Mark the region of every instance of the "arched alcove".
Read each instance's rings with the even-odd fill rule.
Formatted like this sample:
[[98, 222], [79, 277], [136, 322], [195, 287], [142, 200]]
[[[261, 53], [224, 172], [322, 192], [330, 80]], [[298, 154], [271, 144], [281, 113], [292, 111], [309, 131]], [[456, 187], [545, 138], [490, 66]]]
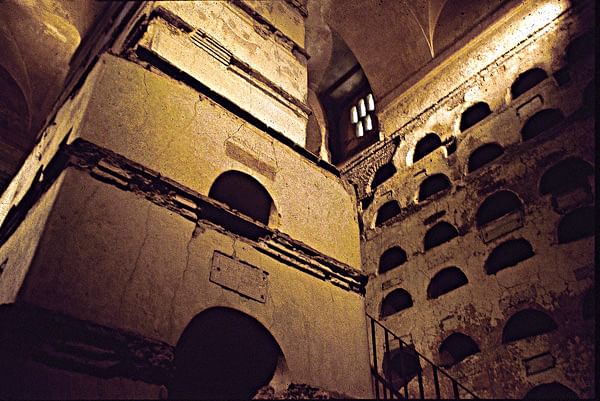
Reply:
[[384, 374], [390, 384], [397, 390], [398, 390], [416, 376], [422, 369], [418, 355], [417, 355], [413, 346], [406, 346], [401, 349], [398, 348], [384, 354], [382, 369], [383, 368]]
[[594, 171], [593, 167], [585, 161], [577, 157], [569, 157], [557, 163], [545, 171], [539, 183], [539, 191], [541, 195], [552, 194], [554, 196], [569, 192], [578, 188], [583, 188], [587, 189], [589, 187], [588, 176], [593, 175]]
[[401, 247], [395, 246], [388, 249], [381, 255], [379, 263], [378, 273], [383, 273], [393, 269], [403, 264], [407, 261], [407, 256], [405, 251]]
[[432, 152], [436, 149], [441, 146], [441, 139], [437, 134], [433, 133], [429, 133], [422, 138], [416, 144], [413, 156], [413, 163], [417, 162]]
[[571, 242], [588, 237], [593, 236], [595, 232], [595, 212], [593, 207], [589, 206], [576, 209], [564, 216], [559, 222], [557, 230], [558, 243], [562, 244]]
[[481, 146], [474, 150], [469, 157], [468, 164], [468, 173], [472, 172], [480, 168], [494, 160], [499, 157], [504, 153], [504, 149], [499, 144], [493, 143], [489, 143]]
[[511, 94], [513, 99], [517, 98], [521, 95], [534, 87], [544, 80], [548, 77], [547, 73], [541, 68], [532, 68], [520, 74], [514, 82], [511, 87]]
[[377, 170], [371, 183], [371, 190], [375, 192], [376, 188], [392, 177], [397, 171], [393, 163], [390, 162], [384, 165]]
[[426, 178], [421, 184], [419, 188], [418, 200], [420, 202], [440, 192], [451, 189], [451, 184], [449, 179], [443, 174], [435, 174]]
[[469, 356], [480, 352], [480, 349], [476, 342], [470, 337], [462, 333], [457, 332], [448, 336], [441, 344], [439, 348], [439, 352], [442, 366], [447, 367], [457, 364]]
[[540, 311], [532, 309], [525, 309], [516, 313], [509, 318], [504, 327], [502, 333], [502, 344], [540, 335], [557, 329], [557, 325], [549, 315]]
[[460, 127], [460, 132], [464, 131], [473, 126], [491, 114], [490, 108], [488, 104], [484, 102], [479, 102], [474, 104], [468, 108], [463, 112], [461, 116]]
[[252, 317], [233, 309], [218, 307], [205, 310], [192, 319], [181, 335], [175, 351], [175, 373], [173, 381], [169, 387], [169, 397], [173, 399], [250, 399], [256, 394], [257, 390], [270, 382], [283, 355], [277, 342], [265, 327]]
[[500, 218], [505, 215], [515, 211], [522, 210], [523, 206], [519, 198], [513, 192], [506, 190], [495, 192], [495, 193], [487, 197], [477, 210], [476, 217], [476, 224], [478, 228]]
[[438, 246], [458, 236], [458, 232], [456, 228], [451, 224], [446, 222], [440, 222], [435, 225], [429, 229], [425, 235], [424, 240], [424, 250], [426, 251], [430, 249]]
[[398, 288], [386, 295], [381, 304], [380, 318], [384, 318], [397, 313], [408, 308], [413, 306], [413, 301], [411, 295], [405, 290], [401, 288]]
[[579, 399], [576, 393], [569, 388], [557, 382], [547, 383], [538, 385], [533, 388], [527, 392], [523, 399], [530, 400], [574, 400]]
[[545, 109], [536, 113], [527, 120], [521, 131], [522, 140], [525, 141], [529, 140], [549, 130], [559, 124], [565, 119], [561, 111], [557, 109]]
[[389, 220], [398, 215], [401, 211], [400, 207], [397, 201], [389, 201], [380, 207], [377, 214], [375, 225], [378, 227], [382, 225]]
[[497, 246], [490, 254], [485, 263], [486, 274], [490, 275], [495, 274], [501, 270], [514, 266], [523, 261], [533, 256], [534, 254], [532, 246], [527, 240], [521, 238], [519, 239], [512, 239], [504, 242]]
[[468, 280], [464, 273], [457, 267], [448, 267], [439, 271], [431, 280], [427, 289], [427, 299], [434, 299], [440, 296], [456, 289], [468, 283]]
[[270, 195], [264, 187], [254, 178], [244, 173], [234, 170], [225, 172], [218, 177], [210, 188], [209, 197], [226, 204], [230, 207], [253, 219], [262, 223], [268, 225], [270, 216], [274, 209], [273, 201]]

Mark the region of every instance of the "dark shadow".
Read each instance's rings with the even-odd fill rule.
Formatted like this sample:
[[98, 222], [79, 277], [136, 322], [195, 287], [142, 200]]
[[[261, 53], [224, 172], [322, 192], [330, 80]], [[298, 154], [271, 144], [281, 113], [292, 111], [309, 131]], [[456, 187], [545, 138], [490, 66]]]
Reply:
[[382, 302], [380, 314], [381, 319], [399, 312], [403, 310], [413, 306], [413, 301], [411, 295], [404, 289], [399, 288], [386, 295]]
[[432, 152], [436, 149], [441, 146], [441, 141], [438, 135], [434, 133], [429, 133], [417, 142], [414, 153], [413, 158], [413, 164]]
[[401, 210], [399, 205], [397, 201], [389, 201], [379, 208], [376, 219], [375, 225], [378, 227], [382, 225], [389, 220], [396, 216], [400, 214]]
[[513, 192], [507, 190], [503, 190], [495, 193], [486, 198], [479, 208], [476, 214], [476, 224], [478, 228], [493, 221], [500, 218], [505, 215], [515, 211], [522, 210], [523, 206], [520, 200]]
[[590, 288], [592, 289], [587, 290], [585, 294], [582, 299], [582, 316], [584, 320], [590, 320], [595, 319], [595, 295], [594, 288]]
[[532, 309], [525, 309], [516, 313], [508, 319], [503, 329], [502, 336], [502, 344], [540, 335], [557, 329], [557, 325], [549, 315], [543, 312]]
[[511, 94], [513, 99], [517, 98], [521, 95], [534, 87], [544, 80], [548, 77], [547, 73], [541, 68], [532, 68], [519, 75], [511, 87]]
[[434, 299], [440, 296], [467, 284], [468, 280], [464, 273], [457, 267], [449, 267], [441, 270], [431, 279], [427, 289], [427, 295], [428, 299]]
[[412, 380], [418, 373], [422, 371], [420, 364], [419, 358], [415, 351], [414, 346], [405, 346], [401, 349], [396, 349], [385, 353], [382, 366], [385, 376], [396, 391], [400, 391], [403, 386]]
[[464, 131], [473, 126], [482, 120], [486, 117], [492, 113], [488, 104], [484, 102], [479, 102], [466, 109], [462, 114], [460, 124], [460, 132]]
[[529, 140], [547, 131], [561, 123], [564, 119], [564, 117], [560, 110], [556, 109], [545, 109], [536, 113], [527, 120], [521, 131], [522, 140], [525, 141]]
[[539, 385], [531, 389], [523, 398], [529, 400], [574, 400], [579, 399], [576, 393], [567, 387], [557, 382], [548, 383]]
[[426, 251], [430, 249], [438, 246], [458, 236], [458, 232], [456, 228], [449, 223], [445, 222], [440, 222], [435, 225], [426, 232], [424, 239], [424, 250]]
[[379, 265], [378, 273], [383, 273], [395, 268], [401, 265], [407, 261], [407, 257], [406, 253], [401, 247], [396, 246], [387, 250], [381, 255]]
[[566, 55], [566, 59], [569, 64], [576, 64], [581, 61], [595, 54], [595, 50], [594, 46], [595, 40], [593, 32], [587, 32], [573, 39], [567, 46], [565, 51]]
[[420, 185], [418, 198], [420, 202], [440, 192], [451, 189], [451, 184], [448, 178], [443, 174], [435, 174], [425, 179]]
[[469, 157], [468, 166], [468, 173], [472, 172], [480, 168], [494, 160], [499, 157], [504, 153], [502, 146], [494, 143], [490, 143], [481, 146], [471, 153]]
[[204, 311], [191, 320], [178, 341], [175, 353], [175, 377], [169, 388], [169, 399], [248, 399], [254, 396], [258, 389], [269, 383], [275, 371], [278, 360], [282, 355], [280, 348], [275, 340], [265, 327], [253, 318], [236, 310], [218, 307]]
[[458, 332], [450, 335], [443, 341], [439, 348], [439, 352], [442, 363], [440, 364], [445, 367], [450, 367], [460, 362], [469, 356], [480, 352], [480, 349], [475, 341], [470, 337], [464, 334]]
[[375, 191], [377, 187], [378, 187], [393, 176], [397, 171], [393, 163], [387, 163], [378, 169], [373, 178], [371, 185], [371, 191]]
[[256, 179], [244, 173], [236, 171], [227, 171], [220, 175], [215, 181], [211, 187], [209, 193], [209, 197], [223, 203], [247, 216], [264, 224], [268, 225], [273, 204], [273, 200], [267, 191]]
[[513, 239], [504, 242], [496, 247], [491, 253], [485, 263], [486, 274], [490, 275], [495, 274], [501, 270], [514, 266], [534, 255], [533, 249], [528, 241], [524, 239]]
[[557, 235], [559, 244], [569, 243], [581, 239], [588, 237], [593, 236], [595, 232], [595, 213], [593, 207], [583, 207], [574, 210], [563, 217], [558, 224]]
[[585, 161], [577, 157], [569, 157], [557, 163], [545, 171], [540, 181], [539, 187], [539, 191], [541, 195], [551, 194], [556, 196], [565, 193], [570, 192], [578, 188], [582, 188], [586, 189], [589, 187], [588, 176], [593, 175], [594, 171], [593, 167]]

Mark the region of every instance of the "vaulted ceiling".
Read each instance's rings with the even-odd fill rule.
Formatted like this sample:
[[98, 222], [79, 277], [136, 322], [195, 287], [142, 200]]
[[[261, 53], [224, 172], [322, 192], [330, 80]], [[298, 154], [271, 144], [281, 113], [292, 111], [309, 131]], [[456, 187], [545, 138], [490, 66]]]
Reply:
[[381, 99], [405, 82], [410, 77], [427, 66], [452, 46], [474, 31], [479, 31], [508, 9], [513, 0], [364, 0], [359, 1], [337, 0], [308, 0], [307, 39], [307, 51], [311, 57], [309, 61], [309, 86], [317, 93], [324, 91], [357, 62], [362, 68], [376, 97]]

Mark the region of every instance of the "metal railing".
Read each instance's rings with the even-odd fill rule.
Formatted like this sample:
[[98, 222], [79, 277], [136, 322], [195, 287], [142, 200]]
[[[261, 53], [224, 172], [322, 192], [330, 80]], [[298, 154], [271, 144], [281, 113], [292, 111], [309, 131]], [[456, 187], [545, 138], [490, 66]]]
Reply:
[[[372, 363], [371, 370], [374, 381], [376, 399], [406, 399], [410, 398], [419, 399], [479, 399], [475, 394], [452, 377], [444, 370], [416, 351], [413, 346], [407, 343], [397, 336], [375, 319], [367, 314], [370, 323], [371, 339], [371, 351]], [[391, 342], [397, 342], [397, 347], [391, 348]]]

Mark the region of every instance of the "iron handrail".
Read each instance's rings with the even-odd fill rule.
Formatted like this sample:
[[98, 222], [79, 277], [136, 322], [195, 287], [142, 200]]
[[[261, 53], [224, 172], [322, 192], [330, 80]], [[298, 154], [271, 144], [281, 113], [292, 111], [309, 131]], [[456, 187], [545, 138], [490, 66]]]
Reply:
[[[373, 371], [374, 376], [378, 381], [383, 383], [384, 387], [384, 394], [386, 386], [389, 391], [394, 391], [397, 395], [401, 397], [400, 393], [393, 388], [378, 372], [377, 367], [377, 356], [376, 343], [375, 324], [384, 329], [385, 345], [386, 351], [389, 351], [389, 341], [388, 336], [390, 335], [399, 342], [401, 348], [406, 347], [411, 347], [411, 351], [421, 358], [431, 366], [432, 366], [436, 396], [438, 399], [440, 396], [440, 389], [438, 376], [438, 372], [445, 376], [451, 381], [455, 398], [459, 399], [459, 388], [463, 390], [475, 399], [479, 399], [476, 394], [460, 383], [442, 368], [438, 366], [426, 357], [420, 353], [386, 327], [380, 322], [367, 313], [365, 314], [371, 321], [372, 342], [374, 362]], [[419, 370], [418, 375], [420, 396], [423, 400], [423, 386], [421, 373]], [[405, 383], [404, 387], [405, 397], [408, 398], [408, 392]], [[376, 385], [376, 398], [379, 399], [379, 389]]]

